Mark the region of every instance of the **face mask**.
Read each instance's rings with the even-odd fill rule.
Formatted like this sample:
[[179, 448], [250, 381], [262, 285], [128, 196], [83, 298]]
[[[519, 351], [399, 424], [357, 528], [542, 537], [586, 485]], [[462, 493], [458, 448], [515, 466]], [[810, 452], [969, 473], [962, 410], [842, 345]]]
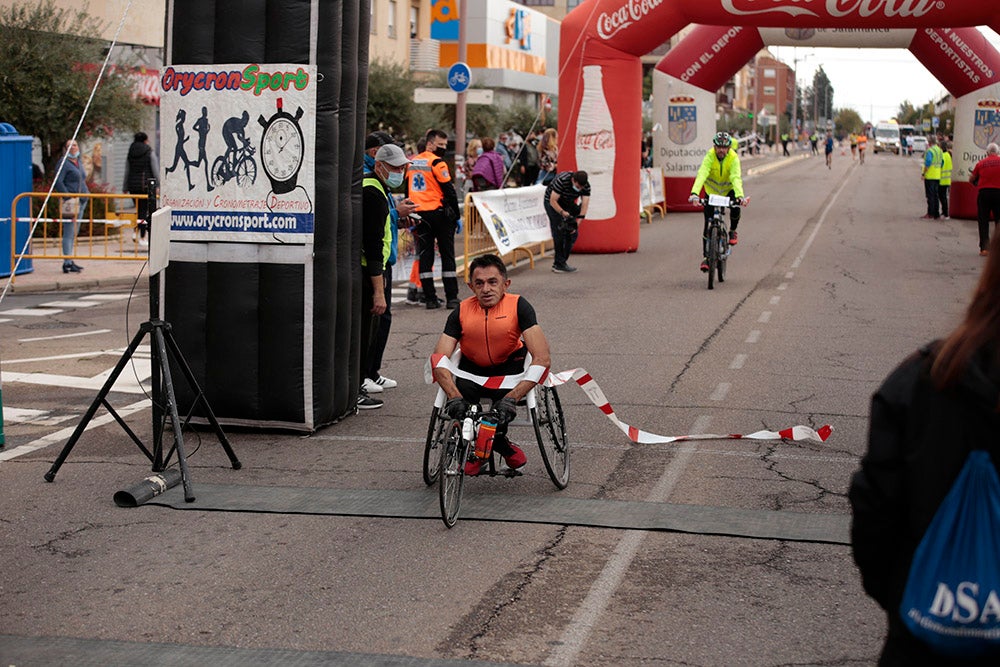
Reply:
[[72, 152], [68, 153], [68, 157], [74, 159], [78, 158], [80, 154], [79, 151], [75, 151], [77, 152]]
[[438, 147], [433, 151], [436, 156], [440, 157], [444, 157], [446, 153], [446, 148]]
[[572, 186], [574, 192], [580, 192], [581, 190], [581, 188], [580, 188], [575, 185]]
[[387, 175], [386, 182], [389, 187], [394, 189], [398, 187], [403, 184], [404, 178], [404, 172], [392, 172], [390, 171]]
[[483, 150], [480, 146], [480, 148], [477, 148], [476, 154], [478, 156], [483, 154]]

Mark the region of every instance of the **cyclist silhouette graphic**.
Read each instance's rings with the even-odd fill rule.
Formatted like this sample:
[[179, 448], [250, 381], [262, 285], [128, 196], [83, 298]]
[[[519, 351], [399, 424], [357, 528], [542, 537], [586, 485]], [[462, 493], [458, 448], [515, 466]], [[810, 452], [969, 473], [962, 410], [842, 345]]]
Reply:
[[184, 145], [188, 138], [184, 126], [186, 115], [185, 110], [179, 109], [176, 116], [175, 130], [177, 138], [174, 155], [173, 164], [164, 171], [169, 174], [177, 168], [178, 162], [183, 161], [189, 189], [195, 188], [190, 177], [190, 167], [192, 163], [186, 154]]
[[227, 148], [225, 155], [217, 157], [211, 170], [212, 180], [216, 186], [222, 185], [231, 179], [236, 178], [238, 186], [245, 187], [254, 183], [257, 175], [257, 165], [252, 156], [255, 151], [245, 133], [245, 129], [249, 121], [249, 114], [245, 109], [240, 117], [230, 117], [223, 125], [222, 132]]

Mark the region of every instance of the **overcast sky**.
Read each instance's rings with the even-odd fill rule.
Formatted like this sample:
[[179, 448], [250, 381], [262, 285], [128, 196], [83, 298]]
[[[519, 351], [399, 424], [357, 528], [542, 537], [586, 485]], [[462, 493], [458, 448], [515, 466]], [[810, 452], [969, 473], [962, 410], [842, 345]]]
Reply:
[[[786, 63], [791, 64], [794, 58], [798, 59], [797, 76], [800, 87], [811, 86], [817, 66], [822, 65], [834, 89], [833, 101], [836, 108], [851, 107], [860, 114], [863, 120], [874, 122], [894, 117], [903, 101], [908, 100], [916, 107], [945, 96], [948, 92], [907, 49], [800, 48], [794, 49], [788, 46], [771, 46], [769, 50]], [[1000, 37], [989, 28], [981, 27], [981, 31], [994, 46], [1000, 49]]]

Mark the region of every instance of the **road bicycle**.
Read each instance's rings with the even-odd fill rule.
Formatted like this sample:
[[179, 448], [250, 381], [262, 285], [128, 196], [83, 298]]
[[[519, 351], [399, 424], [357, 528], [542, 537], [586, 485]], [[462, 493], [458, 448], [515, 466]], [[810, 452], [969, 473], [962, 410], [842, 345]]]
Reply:
[[729, 244], [729, 234], [725, 216], [725, 210], [734, 205], [744, 205], [746, 200], [736, 199], [731, 199], [727, 196], [711, 194], [706, 198], [698, 199], [703, 206], [713, 208], [709, 222], [707, 234], [704, 238], [704, 249], [708, 267], [708, 289], [713, 290], [717, 276], [719, 283], [725, 282], [726, 264], [733, 247]]
[[[428, 487], [438, 481], [441, 518], [448, 528], [454, 527], [460, 510], [465, 474], [465, 462], [476, 459], [475, 446], [482, 420], [491, 418], [495, 424], [496, 416], [492, 411], [483, 411], [479, 404], [471, 404], [462, 420], [453, 419], [444, 413], [445, 393], [439, 389], [430, 419], [423, 457], [423, 478]], [[544, 466], [553, 484], [560, 490], [568, 486], [570, 471], [570, 448], [566, 432], [565, 418], [555, 387], [535, 386], [521, 403], [526, 409], [536, 437]], [[514, 477], [522, 475], [520, 471], [497, 465], [495, 452], [491, 450], [489, 456], [484, 462], [480, 475]]]

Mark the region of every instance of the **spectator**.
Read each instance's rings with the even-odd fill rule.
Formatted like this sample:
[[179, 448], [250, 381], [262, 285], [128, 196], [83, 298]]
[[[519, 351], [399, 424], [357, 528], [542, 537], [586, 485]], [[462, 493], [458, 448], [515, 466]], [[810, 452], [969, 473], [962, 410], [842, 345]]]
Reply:
[[540, 168], [539, 162], [538, 139], [536, 132], [532, 129], [529, 133], [520, 151], [519, 160], [521, 164], [519, 181], [521, 185], [528, 185], [532, 184], [536, 181]]
[[[158, 184], [159, 164], [155, 153], [149, 145], [147, 133], [141, 131], [134, 134], [134, 140], [130, 147], [126, 158], [123, 182], [123, 191], [133, 195], [148, 195], [148, 181], [155, 181], [155, 188]], [[135, 199], [136, 204], [137, 224], [146, 221], [149, 213], [149, 199], [144, 197]], [[138, 238], [133, 239], [141, 246], [147, 245], [146, 238], [146, 228], [145, 224], [138, 224]]]
[[570, 273], [578, 270], [568, 264], [568, 259], [578, 234], [578, 221], [585, 217], [588, 209], [591, 191], [587, 171], [566, 171], [557, 175], [548, 186], [544, 196], [543, 205], [549, 219], [554, 249], [554, 258], [552, 271], [558, 273]]
[[473, 185], [473, 191], [482, 191], [498, 189], [502, 187], [505, 171], [502, 157], [495, 149], [496, 145], [493, 139], [485, 136], [481, 141], [483, 152], [479, 156], [471, 173], [471, 177]]
[[506, 174], [511, 168], [513, 159], [508, 147], [508, 143], [510, 140], [510, 135], [505, 132], [500, 134], [496, 144], [496, 149], [502, 158], [505, 172]]
[[995, 143], [990, 143], [987, 148], [987, 155], [975, 165], [970, 175], [970, 183], [978, 187], [977, 206], [977, 217], [978, 223], [980, 255], [987, 256], [989, 243], [989, 223], [991, 216], [996, 226], [1000, 221], [1000, 147]]
[[554, 179], [556, 175], [558, 155], [558, 144], [557, 133], [554, 128], [548, 128], [543, 132], [538, 146], [539, 156], [539, 172], [534, 184], [540, 184], [547, 185]]
[[[80, 157], [80, 149], [75, 139], [69, 139], [65, 145], [65, 154], [60, 163], [56, 180], [53, 186], [54, 191], [64, 193], [89, 193], [84, 170]], [[60, 198], [60, 210], [62, 219], [62, 253], [64, 257], [62, 269], [63, 273], [79, 273], [84, 269], [72, 260], [79, 224], [78, 220], [83, 202], [80, 197]]]
[[[889, 626], [878, 665], [996, 665], [996, 656], [963, 661], [940, 656], [908, 630], [899, 611], [915, 551], [973, 448], [989, 447], [993, 466], [997, 467], [1000, 450], [995, 447], [997, 416], [1000, 406], [1000, 246], [996, 238], [963, 322], [944, 340], [931, 343], [909, 357], [891, 373], [872, 398], [867, 451], [851, 483], [848, 497], [853, 511], [852, 548], [865, 590], [886, 613]], [[955, 604], [955, 614], [968, 612], [969, 607], [961, 603]], [[969, 595], [976, 596], [978, 586], [971, 585]], [[994, 594], [982, 589], [982, 597]], [[966, 515], [974, 527], [976, 520]]]

